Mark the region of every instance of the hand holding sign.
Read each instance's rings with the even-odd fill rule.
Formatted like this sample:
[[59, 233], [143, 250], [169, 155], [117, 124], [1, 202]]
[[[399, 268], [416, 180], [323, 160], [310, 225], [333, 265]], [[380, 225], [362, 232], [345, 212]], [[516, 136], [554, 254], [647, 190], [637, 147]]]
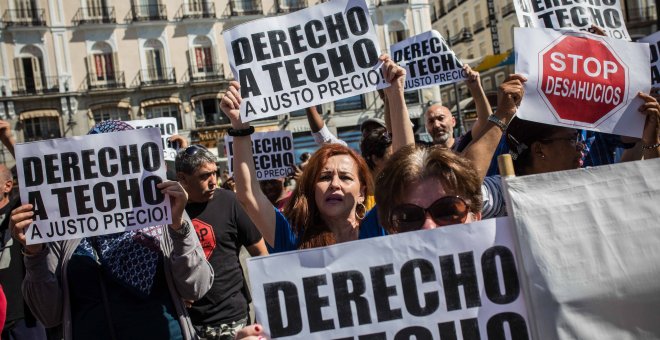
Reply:
[[638, 97], [642, 98], [645, 102], [638, 110], [646, 116], [642, 139], [643, 144], [648, 145], [652, 145], [660, 143], [660, 105], [654, 97], [644, 93], [639, 93]]
[[471, 68], [468, 64], [464, 64], [463, 69], [467, 75], [467, 79], [465, 81], [467, 86], [471, 92], [478, 90], [481, 84], [480, 81], [480, 74], [479, 72], [472, 69]]
[[383, 90], [386, 97], [390, 97], [395, 96], [399, 94], [403, 94], [405, 78], [406, 78], [406, 70], [395, 63], [387, 54], [382, 54], [379, 58], [383, 63], [382, 67], [384, 79], [391, 84], [391, 86]]
[[240, 116], [240, 107], [242, 100], [241, 96], [239, 92], [241, 85], [236, 81], [231, 81], [227, 90], [225, 94], [221, 100], [221, 109], [225, 114], [231, 122], [233, 129], [243, 129], [248, 127], [250, 123], [242, 123]]
[[496, 113], [497, 117], [508, 122], [516, 112], [524, 95], [524, 84], [527, 80], [524, 76], [517, 74], [513, 74], [508, 77], [506, 81], [499, 86], [498, 95], [498, 105]]
[[38, 244], [26, 245], [26, 237], [25, 230], [33, 221], [34, 212], [33, 211], [33, 204], [23, 204], [12, 211], [11, 215], [9, 228], [14, 239], [21, 243], [21, 244], [25, 250], [26, 255], [32, 255], [37, 253], [43, 249], [43, 244]]
[[181, 228], [181, 224], [182, 220], [183, 212], [187, 203], [188, 195], [187, 193], [179, 183], [174, 181], [170, 181], [166, 182], [160, 183], [155, 186], [165, 195], [169, 195], [171, 204], [172, 216], [172, 221], [171, 225], [172, 229], [177, 230]]

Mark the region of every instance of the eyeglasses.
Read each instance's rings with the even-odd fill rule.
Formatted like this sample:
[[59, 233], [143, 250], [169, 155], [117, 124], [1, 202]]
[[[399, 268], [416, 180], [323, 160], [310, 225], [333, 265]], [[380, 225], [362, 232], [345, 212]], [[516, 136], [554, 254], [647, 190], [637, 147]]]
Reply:
[[186, 155], [191, 156], [192, 156], [196, 154], [200, 151], [202, 150], [206, 151], [207, 150], [204, 146], [195, 144], [188, 146], [184, 151]]
[[569, 137], [563, 137], [551, 138], [541, 139], [540, 142], [546, 143], [556, 141], [568, 141], [571, 145], [572, 147], [576, 148], [580, 147], [580, 148], [584, 147], [586, 141], [582, 140], [581, 135], [578, 134], [577, 136]]
[[469, 212], [469, 206], [467, 202], [459, 196], [445, 196], [435, 201], [427, 208], [423, 208], [413, 204], [404, 204], [396, 206], [391, 213], [391, 221], [394, 228], [400, 232], [412, 231], [421, 229], [425, 222], [426, 218], [426, 213], [429, 213], [435, 223], [440, 226], [465, 223]]

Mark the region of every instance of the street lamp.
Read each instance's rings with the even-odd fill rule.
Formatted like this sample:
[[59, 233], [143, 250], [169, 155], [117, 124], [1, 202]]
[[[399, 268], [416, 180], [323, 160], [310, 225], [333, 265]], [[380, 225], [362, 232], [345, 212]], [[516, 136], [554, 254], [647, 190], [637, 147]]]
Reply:
[[71, 106], [71, 99], [69, 93], [69, 85], [68, 81], [64, 81], [64, 87], [66, 94], [65, 98], [66, 100], [68, 116], [68, 120], [67, 125], [71, 131], [71, 132], [73, 136], [73, 128], [76, 124], [76, 123], [73, 119], [73, 114]]
[[[459, 135], [463, 135], [465, 132], [463, 121], [463, 118], [460, 106], [460, 94], [457, 82], [454, 82], [453, 85], [455, 94], [455, 98], [456, 112], [459, 128]], [[473, 41], [473, 36], [471, 32], [467, 28], [463, 28], [459, 34], [458, 33], [459, 42], [469, 42]], [[451, 50], [453, 45], [451, 35], [449, 29], [447, 29], [447, 44]]]

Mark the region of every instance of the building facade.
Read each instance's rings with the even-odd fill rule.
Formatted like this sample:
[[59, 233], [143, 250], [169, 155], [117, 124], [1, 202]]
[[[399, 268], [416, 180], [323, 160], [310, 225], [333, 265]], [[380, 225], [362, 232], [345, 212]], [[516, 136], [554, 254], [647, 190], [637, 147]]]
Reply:
[[[18, 142], [24, 142], [85, 134], [96, 122], [109, 119], [129, 120], [162, 117], [176, 117], [180, 134], [194, 143], [201, 143], [214, 150], [223, 138], [229, 122], [219, 109], [218, 97], [232, 78], [222, 35], [225, 29], [259, 18], [285, 14], [316, 4], [319, 0], [42, 0], [0, 0], [1, 23], [0, 28], [0, 118], [10, 121]], [[431, 29], [431, 14], [428, 2], [421, 0], [369, 0], [369, 7], [384, 53], [394, 42]], [[383, 105], [375, 92], [322, 105], [321, 110], [328, 125], [337, 131], [339, 136], [355, 147], [359, 138], [359, 123], [369, 117], [382, 115]], [[308, 124], [303, 110], [255, 122], [257, 130], [287, 129], [293, 131], [299, 152], [311, 147]], [[440, 98], [437, 89], [406, 94], [413, 116], [421, 114], [421, 102]], [[12, 165], [14, 159], [3, 150], [0, 154], [0, 162]]]

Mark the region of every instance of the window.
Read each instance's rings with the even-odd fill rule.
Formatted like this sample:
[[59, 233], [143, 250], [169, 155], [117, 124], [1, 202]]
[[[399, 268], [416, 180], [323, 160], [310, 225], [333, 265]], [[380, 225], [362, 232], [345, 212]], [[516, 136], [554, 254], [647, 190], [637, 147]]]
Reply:
[[481, 6], [478, 4], [476, 4], [474, 9], [475, 19], [476, 20], [478, 21], [483, 19], [481, 12]]
[[27, 142], [57, 138], [61, 137], [60, 121], [59, 117], [41, 117], [39, 118], [23, 119], [24, 128], [23, 126], [24, 134], [24, 141]]
[[117, 120], [126, 121], [130, 120], [129, 110], [125, 108], [113, 107], [108, 107], [106, 108], [100, 108], [93, 111], [94, 122], [98, 123], [102, 121], [113, 120]]
[[145, 58], [146, 72], [142, 73], [146, 81], [155, 81], [162, 80], [166, 79], [165, 63], [162, 44], [157, 40], [153, 39], [145, 43]]
[[219, 108], [219, 103], [217, 98], [210, 98], [206, 99], [202, 99], [195, 102], [195, 114], [196, 126], [199, 127], [219, 125], [228, 124], [230, 123], [229, 119], [224, 115]]
[[407, 33], [405, 28], [401, 22], [397, 21], [393, 21], [388, 25], [389, 37], [389, 41], [390, 45], [394, 44], [407, 38]]
[[144, 111], [147, 120], [148, 119], [163, 117], [175, 117], [177, 120], [178, 129], [182, 129], [182, 124], [181, 119], [178, 113], [178, 105], [174, 104], [168, 104], [164, 105], [158, 105], [146, 107]]
[[467, 11], [463, 13], [463, 26], [467, 28], [471, 26], [469, 17], [469, 13]]
[[486, 45], [486, 42], [480, 42], [479, 45], [479, 50], [480, 56], [484, 56], [488, 53]]
[[90, 87], [107, 85], [116, 81], [117, 62], [118, 58], [112, 51], [111, 47], [106, 42], [96, 42], [92, 49], [92, 55], [87, 57], [89, 76], [89, 83]]
[[335, 111], [346, 111], [364, 109], [365, 105], [364, 98], [360, 95], [355, 96], [337, 100], [334, 103], [335, 107]]
[[492, 80], [489, 76], [488, 78], [484, 78], [482, 81], [483, 87], [485, 91], [491, 90], [493, 88], [492, 84]]
[[194, 39], [193, 45], [195, 46], [189, 51], [189, 63], [193, 78], [204, 75], [206, 73], [212, 73], [214, 70], [214, 55], [211, 40], [205, 36], [199, 36]]
[[[306, 116], [306, 109], [298, 109], [300, 110], [296, 110], [289, 113], [289, 117], [301, 117]], [[316, 108], [317, 112], [321, 115], [323, 115], [323, 113], [321, 105], [317, 105]]]
[[408, 104], [418, 104], [420, 101], [419, 91], [409, 91], [411, 92], [406, 92], [404, 93], [405, 103]]
[[495, 85], [498, 86], [499, 86], [499, 84], [503, 83], [506, 77], [505, 73], [501, 72], [498, 72], [495, 76]]
[[32, 94], [41, 93], [46, 89], [48, 89], [47, 79], [44, 71], [44, 66], [42, 54], [40, 49], [33, 45], [29, 45], [22, 48], [20, 57], [14, 59], [14, 66], [17, 80], [16, 84], [17, 86], [16, 90], [20, 93], [25, 93]]

